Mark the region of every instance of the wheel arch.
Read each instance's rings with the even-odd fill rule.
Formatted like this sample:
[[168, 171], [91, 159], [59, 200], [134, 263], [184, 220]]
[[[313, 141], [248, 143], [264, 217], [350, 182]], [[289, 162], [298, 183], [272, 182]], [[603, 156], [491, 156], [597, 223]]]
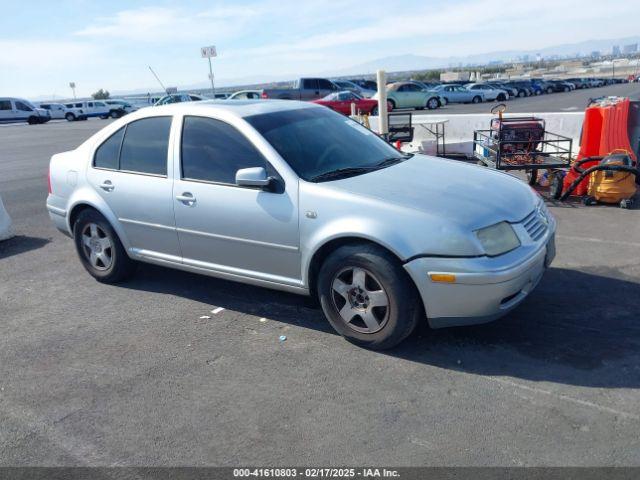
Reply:
[[397, 252], [380, 242], [367, 237], [355, 234], [350, 234], [330, 239], [318, 246], [310, 256], [309, 262], [305, 270], [305, 282], [308, 287], [309, 292], [313, 297], [317, 297], [317, 280], [318, 274], [323, 263], [329, 255], [338, 249], [344, 246], [358, 244], [369, 245], [373, 245], [386, 251], [397, 259], [400, 264], [404, 262]]
[[71, 207], [68, 210], [67, 219], [68, 229], [72, 236], [74, 232], [73, 229], [74, 224], [81, 212], [88, 209], [94, 210], [101, 214], [110, 224], [116, 233], [126, 252], [128, 252], [130, 245], [126, 235], [113, 212], [103, 202], [92, 199], [82, 199], [72, 203]]

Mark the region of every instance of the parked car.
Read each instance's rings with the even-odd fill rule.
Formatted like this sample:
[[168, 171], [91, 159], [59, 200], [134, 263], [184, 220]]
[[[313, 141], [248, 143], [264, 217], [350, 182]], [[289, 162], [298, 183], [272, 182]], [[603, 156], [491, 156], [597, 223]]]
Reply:
[[366, 89], [350, 81], [344, 80], [332, 80], [340, 89], [344, 90], [348, 90], [364, 98], [372, 98], [377, 92], [377, 90]]
[[572, 89], [572, 84], [569, 83], [561, 80], [552, 80], [548, 82], [554, 92], [570, 92]]
[[480, 103], [485, 100], [485, 94], [481, 91], [472, 91], [459, 84], [448, 84], [444, 85], [439, 85], [430, 91], [436, 93], [445, 100], [443, 103]]
[[48, 122], [51, 118], [49, 111], [45, 109], [37, 107], [27, 100], [21, 98], [5, 97], [0, 97], [0, 123], [26, 122], [29, 124], [40, 124]]
[[260, 99], [262, 91], [258, 90], [243, 90], [234, 93], [228, 98], [229, 100], [248, 99]]
[[175, 103], [191, 102], [200, 101], [206, 100], [206, 98], [200, 95], [188, 93], [181, 93], [179, 94], [169, 94], [162, 97], [153, 105], [156, 106], [160, 106]]
[[14, 235], [12, 225], [12, 221], [4, 206], [3, 202], [0, 196], [0, 241], [9, 239]]
[[506, 90], [502, 89], [495, 88], [485, 83], [473, 83], [469, 84], [465, 84], [465, 88], [473, 92], [482, 92], [486, 101], [507, 101], [510, 97], [509, 93]]
[[574, 84], [576, 89], [584, 89], [591, 88], [591, 86], [588, 80], [583, 78], [570, 78], [565, 80], [565, 82], [568, 82]]
[[390, 348], [409, 336], [419, 322], [428, 321], [433, 328], [483, 323], [507, 314], [530, 294], [553, 259], [556, 224], [541, 198], [525, 183], [509, 175], [462, 162], [400, 152], [357, 122], [311, 102], [192, 102], [139, 110], [111, 123], [74, 150], [54, 155], [50, 162], [47, 207], [51, 220], [60, 231], [73, 238], [82, 265], [96, 280], [112, 284], [132, 275], [137, 260], [235, 281], [317, 297], [328, 320], [339, 333], [356, 344], [379, 349]]
[[509, 81], [504, 83], [517, 89], [518, 94], [517, 92], [516, 96], [521, 98], [530, 96], [534, 94], [534, 92], [530, 84], [526, 82], [522, 81]]
[[113, 118], [118, 118], [124, 115], [132, 112], [139, 109], [127, 101], [118, 99], [108, 99], [104, 101], [110, 108], [110, 116]]
[[504, 90], [509, 94], [509, 98], [513, 98], [518, 96], [518, 90], [516, 87], [501, 83], [496, 81], [497, 82], [487, 82], [486, 84], [494, 88]]
[[[389, 103], [393, 109], [400, 108], [414, 108], [421, 110], [425, 108], [432, 109], [438, 108], [443, 104], [438, 92], [423, 89], [419, 86], [412, 82], [398, 82], [387, 85], [387, 98]], [[378, 93], [372, 99], [378, 100]]]
[[48, 111], [51, 119], [64, 119], [66, 115], [69, 111], [63, 104], [57, 103], [38, 103], [37, 107], [44, 109]]
[[261, 94], [262, 98], [296, 100], [313, 100], [322, 98], [329, 94], [341, 90], [338, 86], [329, 80], [322, 78], [302, 78], [292, 83], [291, 88], [271, 89], [263, 89]]
[[376, 81], [371, 80], [359, 79], [351, 79], [348, 81], [350, 81], [355, 84], [366, 90], [370, 90], [375, 91], [377, 92], [378, 88]]
[[77, 111], [81, 111], [84, 119], [92, 117], [98, 117], [104, 119], [106, 119], [112, 116], [112, 110], [116, 110], [104, 102], [106, 101], [99, 101], [96, 100], [92, 101], [81, 101], [64, 104], [69, 109], [74, 109]]
[[[374, 115], [375, 117], [379, 113], [377, 100], [364, 98], [356, 93], [349, 91], [343, 91], [330, 94], [322, 99], [314, 100], [313, 103], [325, 106], [345, 115], [351, 115], [351, 105], [355, 104], [356, 111], [357, 113]], [[393, 106], [389, 101], [388, 106], [389, 111], [393, 110]]]

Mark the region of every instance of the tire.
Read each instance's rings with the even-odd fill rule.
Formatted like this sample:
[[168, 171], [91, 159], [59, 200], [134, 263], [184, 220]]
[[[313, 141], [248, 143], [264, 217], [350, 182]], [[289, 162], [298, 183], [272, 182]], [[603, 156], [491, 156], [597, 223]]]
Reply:
[[630, 209], [633, 207], [634, 203], [634, 199], [632, 198], [628, 199], [624, 199], [620, 201], [620, 208], [625, 209]]
[[394, 100], [388, 100], [388, 103], [391, 104], [392, 108], [393, 109], [391, 110], [396, 109], [396, 104]]
[[565, 86], [563, 90], [565, 92], [569, 92], [570, 90], [570, 88]]
[[32, 116], [30, 117], [29, 117], [27, 121], [29, 125], [33, 125], [39, 123], [38, 119], [36, 117]]
[[507, 100], [504, 94], [500, 93], [496, 98], [496, 102], [497, 101], [503, 102]]
[[520, 90], [519, 89], [517, 97], [518, 96], [520, 98], [526, 97], [527, 96], [525, 91], [524, 90]]
[[[396, 258], [390, 253], [377, 245], [365, 244], [355, 244], [341, 247], [330, 254], [321, 267], [318, 277], [318, 295], [323, 310], [329, 322], [339, 334], [352, 343], [367, 348], [378, 350], [388, 349], [397, 345], [413, 332], [423, 312], [415, 286]], [[380, 302], [379, 306], [370, 306], [373, 301]]]
[[76, 249], [82, 264], [89, 274], [101, 283], [117, 283], [126, 279], [134, 273], [136, 266], [135, 262], [129, 258], [115, 231], [102, 214], [92, 209], [88, 209], [81, 212], [74, 224], [73, 230]]
[[554, 92], [553, 88], [549, 87], [551, 88], [547, 88], [547, 94], [550, 94]]
[[65, 119], [70, 122], [77, 120], [74, 114], [69, 112], [65, 115]]
[[586, 206], [592, 206], [597, 204], [597, 203], [596, 199], [590, 196], [586, 196], [582, 199], [582, 203]]
[[111, 110], [110, 113], [110, 117], [114, 119], [120, 118], [122, 115], [121, 113], [116, 110]]
[[477, 104], [482, 102], [482, 98], [479, 96], [474, 96], [472, 100], [473, 105], [474, 104]]
[[433, 97], [427, 101], [426, 106], [429, 110], [431, 110], [439, 108], [439, 101], [437, 98]]
[[378, 116], [379, 114], [379, 108], [380, 107], [376, 106], [371, 110], [371, 115], [374, 116]]
[[531, 187], [532, 186], [536, 185], [538, 177], [538, 169], [531, 169], [526, 171], [526, 172], [528, 183]]

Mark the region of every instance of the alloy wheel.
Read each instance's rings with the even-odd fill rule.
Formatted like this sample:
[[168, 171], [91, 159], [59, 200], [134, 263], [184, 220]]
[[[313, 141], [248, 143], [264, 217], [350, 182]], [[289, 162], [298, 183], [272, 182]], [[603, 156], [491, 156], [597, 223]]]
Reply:
[[369, 271], [361, 267], [349, 267], [342, 270], [333, 278], [331, 290], [333, 303], [340, 316], [347, 326], [357, 332], [370, 334], [380, 331], [388, 322], [390, 309], [389, 298], [380, 281]]
[[106, 232], [101, 227], [95, 223], [88, 223], [82, 231], [82, 248], [86, 258], [94, 269], [103, 271], [109, 269], [113, 262], [113, 243]]

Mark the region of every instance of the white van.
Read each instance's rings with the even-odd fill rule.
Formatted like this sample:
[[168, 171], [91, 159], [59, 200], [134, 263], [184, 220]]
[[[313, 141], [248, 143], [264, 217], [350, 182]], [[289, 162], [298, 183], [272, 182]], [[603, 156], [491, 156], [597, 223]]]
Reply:
[[50, 115], [51, 119], [64, 119], [66, 114], [69, 110], [63, 104], [57, 103], [39, 103], [38, 105], [39, 107], [48, 111]]
[[27, 100], [19, 98], [4, 97], [0, 97], [0, 123], [25, 122], [32, 124], [46, 123], [52, 118], [47, 110], [37, 107]]

